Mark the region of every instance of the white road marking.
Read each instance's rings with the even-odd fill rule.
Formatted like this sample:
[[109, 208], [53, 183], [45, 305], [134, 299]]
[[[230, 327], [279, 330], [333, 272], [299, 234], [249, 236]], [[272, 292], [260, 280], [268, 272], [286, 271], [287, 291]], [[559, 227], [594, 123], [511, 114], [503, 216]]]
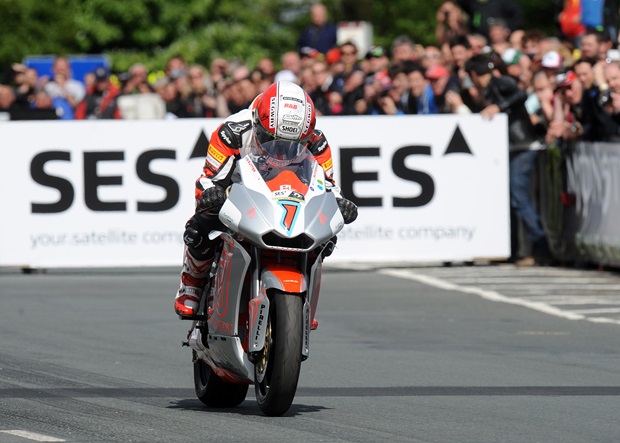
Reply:
[[66, 440], [53, 437], [42, 434], [21, 430], [0, 430], [0, 433], [3, 433], [25, 438], [28, 439], [41, 442], [65, 442]]
[[508, 297], [497, 292], [476, 287], [467, 287], [458, 285], [439, 278], [416, 273], [410, 270], [394, 269], [381, 269], [379, 273], [412, 280], [433, 286], [441, 289], [457, 291], [474, 294], [491, 301], [500, 302], [521, 306], [558, 317], [573, 320], [585, 320], [597, 323], [603, 323], [620, 324], [620, 320], [605, 318], [599, 318], [589, 317], [580, 312], [563, 310], [542, 301], [538, 301], [514, 297]]
[[574, 310], [571, 312], [584, 314], [586, 315], [591, 314], [597, 314], [616, 313], [620, 313], [620, 308], [598, 308], [594, 309], [588, 309]]
[[620, 298], [611, 296], [607, 297], [603, 296], [577, 296], [555, 295], [548, 295], [546, 296], [538, 296], [528, 297], [528, 300], [544, 302], [554, 305], [620, 305]]

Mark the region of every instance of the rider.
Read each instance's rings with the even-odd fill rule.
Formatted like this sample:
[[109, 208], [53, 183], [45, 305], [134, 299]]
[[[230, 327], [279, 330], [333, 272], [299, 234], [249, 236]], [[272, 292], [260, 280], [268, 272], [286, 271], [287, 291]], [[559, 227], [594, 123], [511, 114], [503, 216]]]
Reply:
[[175, 312], [182, 317], [190, 317], [196, 314], [202, 291], [208, 281], [217, 241], [209, 239], [209, 232], [222, 227], [217, 215], [226, 198], [226, 188], [230, 185], [235, 162], [250, 150], [251, 146], [259, 147], [264, 143], [276, 139], [298, 142], [305, 146], [323, 168], [330, 190], [335, 194], [345, 223], [351, 223], [357, 216], [357, 208], [355, 204], [341, 197], [339, 189], [334, 183], [331, 149], [323, 133], [315, 128], [316, 116], [313, 102], [302, 88], [292, 82], [280, 81], [271, 85], [253, 101], [250, 107], [227, 118], [212, 134], [202, 174], [197, 180], [195, 189], [196, 209], [194, 214], [185, 225], [184, 240], [184, 259], [180, 287], [175, 298]]

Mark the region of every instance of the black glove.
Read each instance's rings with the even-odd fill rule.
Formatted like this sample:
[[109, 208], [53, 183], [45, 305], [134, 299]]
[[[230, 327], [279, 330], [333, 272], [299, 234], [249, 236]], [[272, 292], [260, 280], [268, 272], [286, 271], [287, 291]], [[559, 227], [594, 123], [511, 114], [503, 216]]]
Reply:
[[185, 231], [183, 237], [184, 242], [187, 246], [196, 250], [200, 251], [207, 248], [208, 238], [204, 236], [200, 231], [199, 225], [195, 219], [191, 218], [185, 225]]
[[215, 213], [219, 211], [227, 198], [225, 190], [221, 186], [215, 185], [205, 190], [200, 198], [198, 207], [202, 211], [210, 212], [211, 213]]
[[337, 202], [345, 224], [349, 224], [356, 220], [358, 213], [357, 206], [352, 202], [344, 198], [337, 198]]

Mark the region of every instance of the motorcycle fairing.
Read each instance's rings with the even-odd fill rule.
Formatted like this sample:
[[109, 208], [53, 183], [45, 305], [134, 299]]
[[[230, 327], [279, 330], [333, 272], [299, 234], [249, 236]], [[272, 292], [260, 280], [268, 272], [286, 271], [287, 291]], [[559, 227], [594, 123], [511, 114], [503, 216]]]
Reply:
[[208, 320], [208, 350], [202, 343], [202, 331], [198, 328], [194, 328], [190, 334], [189, 345], [197, 352], [198, 357], [206, 361], [221, 378], [237, 383], [254, 383], [254, 373], [253, 364], [249, 362], [240, 336], [245, 337], [245, 325], [239, 325], [239, 313], [248, 310], [248, 297], [243, 297], [242, 292], [245, 276], [250, 265], [251, 259], [245, 248], [228, 234], [221, 232], [220, 237], [223, 242], [221, 253], [216, 274], [213, 278], [210, 294], [213, 298], [212, 304], [213, 308]]
[[[317, 247], [342, 229], [344, 222], [335, 199], [327, 194], [324, 184], [324, 173], [314, 158], [309, 156], [297, 165], [292, 165], [287, 169], [267, 173], [268, 183], [264, 179], [258, 167], [248, 155], [237, 162], [237, 169], [229, 195], [219, 214], [219, 218], [226, 226], [242, 235], [252, 242], [264, 248], [274, 249], [272, 245], [267, 245], [262, 237], [272, 232], [282, 238], [295, 238], [303, 234], [312, 242], [304, 247], [296, 246], [300, 250], [309, 251]], [[277, 226], [272, 223], [273, 219], [281, 221]], [[289, 169], [298, 166], [295, 174]], [[286, 188], [284, 183], [290, 183], [290, 189]]]

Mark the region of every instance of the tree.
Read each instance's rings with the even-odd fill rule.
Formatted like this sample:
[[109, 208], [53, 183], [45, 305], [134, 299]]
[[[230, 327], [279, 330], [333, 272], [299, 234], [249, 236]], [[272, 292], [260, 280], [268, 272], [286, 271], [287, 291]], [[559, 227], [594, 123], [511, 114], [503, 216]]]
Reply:
[[[152, 70], [161, 69], [169, 57], [175, 54], [183, 55], [188, 62], [208, 65], [216, 57], [242, 60], [252, 66], [260, 57], [271, 56], [276, 62], [285, 51], [294, 50], [297, 37], [309, 20], [308, 11], [313, 0], [185, 0], [181, 2], [165, 0], [0, 0], [0, 68], [6, 69], [13, 63], [28, 55], [69, 54], [107, 54], [113, 62], [113, 69], [118, 72], [126, 70], [133, 63], [142, 62]], [[388, 47], [396, 36], [406, 34], [423, 45], [434, 44], [435, 13], [442, 1], [436, 0], [392, 0], [385, 2], [366, 0], [335, 0], [326, 4], [334, 21], [364, 20], [372, 22], [375, 42]], [[521, 0], [530, 27], [553, 32], [553, 4], [543, 4], [538, 0]]]

